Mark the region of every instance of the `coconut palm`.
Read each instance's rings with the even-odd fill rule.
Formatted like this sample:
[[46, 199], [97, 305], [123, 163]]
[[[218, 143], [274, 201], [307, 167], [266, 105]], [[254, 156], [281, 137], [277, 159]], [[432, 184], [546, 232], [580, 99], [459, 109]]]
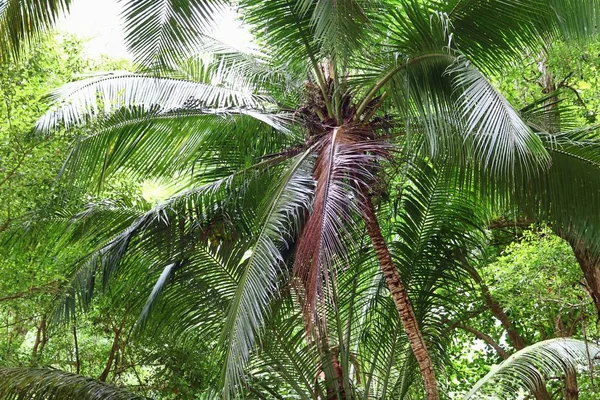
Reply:
[[[77, 236], [89, 225], [95, 228], [84, 236], [97, 250], [80, 263], [73, 280], [80, 282], [84, 300], [90, 297], [98, 272], [105, 283], [118, 273], [137, 285], [130, 295], [147, 298], [139, 325], [155, 310], [158, 299], [171, 292], [170, 305], [180, 305], [176, 327], [182, 334], [202, 328], [208, 337], [219, 330], [224, 363], [221, 380], [226, 398], [244, 386], [244, 371], [257, 341], [277, 314], [273, 303], [293, 292], [308, 342], [319, 355], [326, 384], [323, 397], [353, 396], [349, 383], [350, 353], [343, 355], [331, 346], [331, 310], [336, 308], [338, 280], [364, 248], [358, 238], [368, 235], [380, 272], [421, 375], [427, 399], [440, 398], [431, 353], [437, 341], [426, 337], [399, 270], [414, 265], [418, 255], [430, 251], [413, 234], [423, 227], [408, 215], [409, 228], [384, 236], [376, 204], [388, 204], [389, 181], [420, 186], [421, 181], [406, 178], [425, 158], [442, 169], [462, 164], [469, 171], [455, 182], [454, 188], [495, 193], [542, 172], [552, 161], [543, 141], [487, 79], [519, 56], [524, 48], [539, 49], [548, 37], [582, 39], [596, 33], [597, 1], [479, 0], [426, 1], [410, 0], [276, 1], [243, 0], [236, 2], [237, 11], [256, 38], [256, 49], [241, 51], [212, 37], [225, 1], [191, 0], [174, 3], [162, 0], [124, 2], [127, 42], [139, 72], [103, 75], [69, 84], [52, 94], [59, 107], [38, 121], [39, 132], [81, 125], [90, 130], [74, 146], [62, 173], [78, 185], [99, 188], [117, 173], [133, 178], [168, 178], [178, 190], [174, 196], [148, 212], [101, 203], [78, 215]], [[152, 275], [157, 278], [148, 297], [140, 283]], [[97, 215], [104, 215], [102, 226], [91, 223]], [[207, 306], [191, 313], [190, 304]]]

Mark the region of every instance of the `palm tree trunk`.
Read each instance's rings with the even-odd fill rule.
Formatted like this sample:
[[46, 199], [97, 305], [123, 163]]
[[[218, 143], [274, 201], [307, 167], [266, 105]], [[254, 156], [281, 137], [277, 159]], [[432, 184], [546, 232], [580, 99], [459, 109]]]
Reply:
[[411, 348], [419, 366], [424, 383], [426, 395], [428, 400], [439, 400], [439, 394], [432, 362], [407, 293], [400, 276], [393, 262], [380, 228], [371, 199], [365, 193], [365, 200], [363, 208], [363, 217], [385, 279], [395, 305], [398, 311], [405, 332], [408, 338]]

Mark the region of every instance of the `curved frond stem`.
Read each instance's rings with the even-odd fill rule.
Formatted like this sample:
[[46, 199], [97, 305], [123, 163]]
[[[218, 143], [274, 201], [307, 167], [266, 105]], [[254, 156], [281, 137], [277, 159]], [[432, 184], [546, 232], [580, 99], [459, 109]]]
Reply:
[[287, 171], [282, 181], [270, 197], [263, 213], [260, 217], [262, 226], [256, 237], [256, 244], [248, 260], [245, 270], [238, 283], [236, 291], [230, 306], [220, 341], [225, 343], [227, 347], [223, 372], [224, 389], [226, 398], [234, 391], [241, 381], [244, 366], [254, 345], [255, 338], [262, 326], [271, 299], [277, 291], [279, 276], [283, 271], [284, 261], [280, 253], [280, 248], [285, 247], [293, 235], [293, 227], [298, 225], [301, 214], [308, 209], [312, 193], [312, 177], [306, 164], [313, 151], [312, 146], [298, 157]]
[[441, 58], [453, 62], [457, 59], [457, 57], [446, 53], [430, 53], [407, 60], [406, 62], [397, 66], [381, 78], [367, 93], [358, 105], [356, 113], [354, 117], [355, 121], [358, 121], [371, 101], [384, 86], [398, 73], [411, 65], [416, 64], [421, 61], [433, 58]]
[[286, 0], [286, 3], [293, 15], [296, 27], [300, 33], [303, 43], [305, 47], [311, 63], [314, 72], [317, 78], [323, 97], [329, 117], [333, 117], [334, 115], [330, 97], [328, 93], [327, 86], [323, 72], [320, 67], [318, 62], [306, 35], [302, 28], [297, 15], [294, 9], [293, 5], [290, 4], [289, 0]]
[[504, 395], [522, 389], [533, 392], [537, 391], [544, 381], [544, 377], [554, 373], [564, 373], [575, 372], [579, 365], [587, 367], [590, 363], [589, 359], [594, 359], [600, 352], [600, 346], [586, 341], [568, 338], [557, 338], [536, 343], [523, 349], [512, 355], [500, 364], [492, 368], [490, 372], [475, 384], [471, 391], [462, 399], [467, 400], [475, 398], [479, 394], [483, 394], [482, 389], [491, 388], [491, 384], [494, 383], [492, 392], [498, 395]]
[[132, 393], [120, 388], [83, 376], [55, 369], [45, 368], [0, 368], [0, 396], [4, 399], [15, 399], [32, 400], [36, 399], [61, 400], [101, 400], [105, 399], [124, 400], [145, 400], [146, 398]]

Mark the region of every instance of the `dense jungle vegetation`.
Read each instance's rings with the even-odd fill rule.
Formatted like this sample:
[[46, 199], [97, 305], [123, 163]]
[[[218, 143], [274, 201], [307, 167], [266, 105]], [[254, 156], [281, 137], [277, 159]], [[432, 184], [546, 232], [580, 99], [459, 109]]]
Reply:
[[[71, 0], [0, 0], [0, 399], [431, 399], [600, 399], [600, 87], [600, 0], [122, 0], [124, 32], [132, 60], [89, 59], [80, 38], [53, 30], [61, 15], [68, 15]], [[255, 40], [247, 49], [216, 39], [220, 14], [231, 8]]]

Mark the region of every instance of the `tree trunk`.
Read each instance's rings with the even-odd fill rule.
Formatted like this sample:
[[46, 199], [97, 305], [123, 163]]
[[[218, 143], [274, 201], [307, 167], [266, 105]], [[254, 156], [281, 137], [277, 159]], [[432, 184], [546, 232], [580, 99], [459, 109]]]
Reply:
[[43, 345], [46, 334], [46, 318], [44, 315], [41, 320], [40, 324], [37, 330], [36, 337], [32, 350], [32, 355], [31, 357], [32, 361], [32, 365], [37, 365], [40, 345], [44, 346]]
[[419, 366], [424, 382], [425, 390], [428, 400], [439, 400], [439, 394], [432, 362], [407, 293], [400, 276], [394, 264], [382, 234], [375, 212], [373, 205], [367, 194], [365, 194], [365, 202], [363, 208], [363, 217], [385, 279], [395, 305], [398, 311], [405, 332], [408, 338], [411, 348]]
[[524, 340], [514, 328], [511, 322], [501, 306], [492, 296], [487, 286], [475, 268], [474, 268], [465, 260], [463, 260], [463, 266], [473, 279], [479, 286], [486, 305], [491, 312], [500, 322], [507, 334], [511, 343], [517, 351], [522, 349], [526, 346]]
[[600, 260], [596, 257], [592, 255], [590, 251], [574, 241], [567, 238], [572, 247], [576, 258], [584, 275], [586, 282], [588, 291], [595, 305], [599, 317], [600, 319]]
[[[462, 259], [463, 266], [473, 279], [480, 287], [480, 289], [487, 307], [500, 322], [507, 334], [510, 342], [517, 351], [527, 347], [524, 339], [514, 328], [508, 316], [504, 311], [500, 304], [493, 298], [489, 289], [475, 268], [470, 265], [466, 259]], [[536, 400], [549, 400], [552, 399], [546, 387], [544, 379], [540, 372], [541, 384], [533, 394]]]
[[115, 330], [115, 334], [114, 338], [105, 367], [98, 380], [102, 382], [106, 382], [111, 369], [112, 369], [113, 363], [116, 357], [120, 347], [119, 344], [122, 326]]
[[469, 326], [462, 324], [456, 324], [456, 327], [472, 334], [477, 338], [483, 341], [495, 350], [498, 355], [504, 360], [508, 358], [509, 354], [497, 343], [488, 335]]
[[575, 371], [568, 370], [565, 376], [565, 400], [579, 400], [579, 392], [578, 388], [577, 375]]

